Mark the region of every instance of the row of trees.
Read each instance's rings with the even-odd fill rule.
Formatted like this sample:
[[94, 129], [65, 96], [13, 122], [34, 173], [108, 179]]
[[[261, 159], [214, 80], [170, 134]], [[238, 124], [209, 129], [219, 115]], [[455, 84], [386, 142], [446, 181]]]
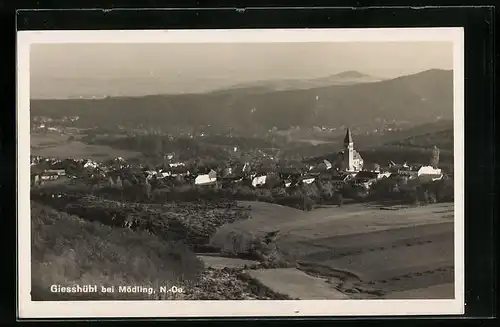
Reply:
[[394, 179], [383, 179], [374, 185], [367, 197], [370, 200], [380, 201], [391, 200], [414, 204], [423, 204], [441, 202], [452, 202], [454, 199], [454, 186], [453, 179], [449, 178], [444, 178], [439, 180], [431, 182], [423, 183], [411, 180], [406, 183], [400, 180]]
[[237, 200], [258, 201], [281, 204], [306, 210], [311, 210], [314, 205], [318, 203], [327, 204], [342, 204], [343, 198], [341, 191], [335, 189], [331, 182], [325, 182], [317, 185], [313, 184], [286, 188], [282, 186], [277, 186], [270, 188], [257, 188], [239, 183], [237, 184], [231, 184], [223, 188], [208, 186], [198, 186], [191, 184], [182, 184], [159, 187], [153, 187], [152, 183], [147, 181], [143, 184], [132, 185], [128, 183], [116, 183], [113, 185], [106, 185], [96, 189], [95, 194], [100, 194], [104, 196], [108, 196], [125, 201], [141, 201], [157, 203], [163, 203], [171, 201], [187, 202], [204, 201]]

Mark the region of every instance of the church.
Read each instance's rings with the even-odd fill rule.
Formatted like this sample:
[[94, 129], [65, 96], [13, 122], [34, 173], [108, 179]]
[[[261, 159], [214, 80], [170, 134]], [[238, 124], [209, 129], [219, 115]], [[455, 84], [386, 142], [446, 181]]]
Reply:
[[344, 139], [344, 150], [338, 153], [336, 163], [339, 170], [349, 173], [358, 172], [363, 169], [363, 160], [359, 153], [354, 149], [354, 144], [350, 129], [347, 129], [346, 135]]

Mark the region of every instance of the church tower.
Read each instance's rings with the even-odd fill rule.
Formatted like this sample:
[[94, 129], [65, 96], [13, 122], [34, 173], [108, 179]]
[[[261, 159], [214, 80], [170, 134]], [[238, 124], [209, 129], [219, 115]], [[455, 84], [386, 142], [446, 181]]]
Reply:
[[348, 171], [353, 171], [355, 170], [354, 159], [354, 145], [350, 129], [348, 127], [344, 141], [344, 161], [345, 169]]

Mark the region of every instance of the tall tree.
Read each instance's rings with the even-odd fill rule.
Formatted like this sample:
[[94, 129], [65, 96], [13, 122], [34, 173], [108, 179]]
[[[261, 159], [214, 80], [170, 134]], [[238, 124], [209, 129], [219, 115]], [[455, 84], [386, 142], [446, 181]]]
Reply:
[[123, 188], [123, 184], [120, 176], [118, 176], [116, 180], [116, 187], [121, 188], [119, 189]]
[[144, 184], [144, 190], [145, 194], [148, 199], [151, 197], [151, 184], [150, 184], [148, 179], [146, 177]]

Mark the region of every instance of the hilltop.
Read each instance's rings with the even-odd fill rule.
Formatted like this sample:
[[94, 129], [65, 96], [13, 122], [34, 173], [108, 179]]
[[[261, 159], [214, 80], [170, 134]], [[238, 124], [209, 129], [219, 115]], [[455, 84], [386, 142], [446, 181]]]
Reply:
[[388, 80], [350, 85], [334, 85], [323, 87], [278, 91], [268, 91], [261, 89], [257, 92], [251, 88], [238, 88], [217, 92], [196, 94], [160, 95], [137, 97], [122, 97], [99, 99], [31, 100], [31, 115], [60, 116], [71, 115], [80, 116], [79, 124], [86, 127], [94, 127], [96, 123], [105, 128], [118, 125], [135, 126], [139, 124], [155, 127], [206, 125], [210, 124], [215, 128], [225, 129], [230, 126], [241, 131], [255, 132], [269, 129], [274, 126], [285, 129], [291, 126], [310, 127], [316, 125], [339, 126], [343, 125], [364, 124], [369, 125], [378, 119], [385, 118], [401, 121], [410, 121], [415, 124], [426, 123], [440, 117], [450, 120], [453, 116], [453, 72], [444, 70], [431, 70], [420, 73]]
[[250, 90], [253, 92], [261, 92], [293, 90], [303, 90], [336, 85], [352, 85], [360, 83], [374, 82], [381, 81], [382, 79], [358, 72], [359, 71], [350, 70], [323, 77], [307, 79], [292, 79], [270, 80], [260, 81], [238, 84], [225, 90], [218, 90], [213, 92], [225, 92], [237, 89], [245, 89]]

